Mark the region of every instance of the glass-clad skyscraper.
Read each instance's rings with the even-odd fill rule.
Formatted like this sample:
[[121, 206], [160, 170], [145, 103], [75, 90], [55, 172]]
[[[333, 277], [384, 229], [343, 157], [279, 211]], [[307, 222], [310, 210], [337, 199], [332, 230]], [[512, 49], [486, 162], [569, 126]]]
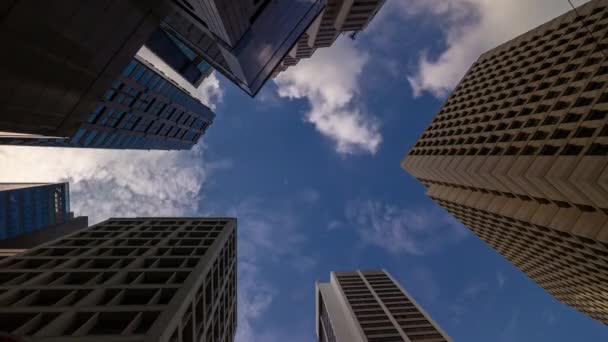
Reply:
[[136, 56], [131, 61], [116, 78], [89, 115], [86, 121], [82, 122], [73, 135], [68, 137], [46, 137], [23, 135], [0, 136], [0, 144], [11, 145], [50, 146], [119, 149], [188, 149], [195, 145], [212, 122], [215, 115], [211, 110], [152, 65]]
[[16, 236], [29, 233], [68, 221], [70, 218], [69, 187], [68, 183], [45, 184], [43, 183], [0, 183], [0, 240], [16, 237]]
[[[164, 30], [181, 41], [219, 71], [250, 95], [254, 97], [300, 37], [304, 33], [325, 7], [326, 0], [275, 0], [246, 2], [238, 1], [203, 0], [195, 5], [176, 3], [182, 10], [177, 10], [165, 18], [162, 24]], [[211, 12], [210, 8], [217, 8]]]

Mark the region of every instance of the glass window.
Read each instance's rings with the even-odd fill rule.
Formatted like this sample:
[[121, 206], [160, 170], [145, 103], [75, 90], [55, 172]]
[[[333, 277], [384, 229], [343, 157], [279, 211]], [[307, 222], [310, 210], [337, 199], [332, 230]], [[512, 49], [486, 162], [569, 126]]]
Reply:
[[98, 138], [93, 145], [94, 146], [101, 146], [108, 134], [108, 132], [102, 132], [99, 136]]
[[150, 84], [149, 83], [149, 88], [154, 89], [155, 85], [160, 81], [160, 76], [156, 74], [152, 77]]
[[116, 138], [118, 134], [116, 133], [112, 133], [105, 142], [104, 145], [107, 146], [112, 146], [112, 143]]
[[133, 81], [137, 81], [141, 78], [143, 74], [146, 70], [146, 67], [142, 65], [139, 65], [137, 70], [134, 74], [132, 78]]
[[122, 86], [124, 84], [120, 81], [118, 80], [115, 80], [112, 85], [112, 88], [117, 89], [115, 90], [119, 90]]
[[71, 141], [70, 142], [74, 144], [78, 144], [79, 141], [82, 137], [87, 131], [86, 129], [82, 128], [78, 130], [71, 139]]
[[156, 90], [156, 92], [162, 93], [162, 90], [167, 82], [166, 80], [162, 79], [158, 84]]
[[113, 90], [108, 90], [105, 94], [103, 98], [106, 101], [111, 101], [113, 98], [115, 94], [115, 91]]
[[140, 83], [145, 86], [146, 86], [153, 74], [154, 73], [150, 70], [146, 70], [146, 71]]
[[82, 145], [85, 146], [89, 146], [97, 134], [97, 132], [96, 130], [92, 130], [88, 136], [85, 139]]
[[93, 123], [99, 115], [103, 110], [105, 105], [99, 104], [95, 109], [91, 115], [89, 117], [88, 121], [89, 123]]
[[122, 75], [125, 77], [129, 77], [131, 73], [137, 65], [138, 64], [137, 61], [133, 60], [132, 59], [125, 69], [123, 69]]

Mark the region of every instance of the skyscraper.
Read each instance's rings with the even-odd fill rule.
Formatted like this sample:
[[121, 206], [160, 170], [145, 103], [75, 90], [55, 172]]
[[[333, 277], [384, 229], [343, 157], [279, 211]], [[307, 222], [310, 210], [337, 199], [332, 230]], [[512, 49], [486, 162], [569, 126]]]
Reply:
[[385, 0], [360, 1], [348, 0], [328, 0], [325, 9], [301, 36], [293, 47], [273, 73], [273, 78], [289, 67], [297, 64], [301, 58], [310, 58], [318, 48], [328, 47], [332, 45], [340, 34], [349, 32], [351, 38], [355, 38], [357, 34], [367, 26], [384, 4]]
[[57, 238], [80, 229], [87, 227], [88, 217], [77, 217], [70, 211], [69, 188], [68, 183], [0, 183], [0, 256], [10, 256], [37, 245]]
[[[29, 0], [17, 0], [0, 7], [1, 21], [0, 37], [11, 50], [0, 57], [2, 75], [0, 97], [0, 144], [128, 149], [187, 149], [195, 144], [213, 119], [211, 111], [154, 66], [135, 56], [146, 41], [155, 42], [153, 33], [158, 32], [161, 20], [177, 8], [172, 2], [161, 0], [144, 1], [130, 0], [117, 2], [99, 1], [94, 4], [84, 4], [80, 2], [40, 2]], [[181, 46], [165, 44], [162, 57], [183, 76], [195, 85], [199, 84], [209, 72], [197, 57], [187, 56]]]
[[215, 115], [202, 103], [147, 61], [137, 56], [131, 60], [117, 77], [75, 132], [68, 137], [45, 137], [25, 135], [0, 134], [0, 144], [12, 145], [49, 146], [118, 149], [188, 149], [195, 145], [212, 122]]
[[292, 47], [324, 8], [326, 0], [308, 0], [304, 1], [284, 0], [250, 1], [226, 0], [205, 0], [197, 2], [186, 1], [174, 2], [179, 7], [163, 20], [162, 26], [168, 35], [181, 42], [250, 95], [255, 96]]
[[70, 235], [34, 248], [23, 254], [0, 260], [0, 331], [27, 338], [32, 342], [55, 341], [170, 341], [233, 341], [236, 325], [236, 220], [228, 218], [131, 218], [127, 219], [111, 219]]
[[373, 270], [369, 271], [332, 272], [328, 283], [316, 283], [316, 332], [319, 342], [396, 342], [400, 341], [409, 342], [423, 341], [428, 342], [447, 342], [451, 340], [448, 336], [398, 283], [385, 270]]
[[608, 12], [605, 1], [594, 0], [574, 10], [481, 55], [469, 70], [402, 162], [402, 167], [427, 187], [427, 194], [547, 291], [561, 301], [603, 323], [608, 323], [608, 168], [608, 62], [605, 57], [608, 52]]

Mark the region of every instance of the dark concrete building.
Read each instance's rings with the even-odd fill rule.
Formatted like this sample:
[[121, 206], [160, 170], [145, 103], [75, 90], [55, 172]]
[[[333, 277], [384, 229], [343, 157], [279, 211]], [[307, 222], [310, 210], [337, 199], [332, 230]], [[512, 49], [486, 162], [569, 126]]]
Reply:
[[319, 342], [451, 342], [452, 340], [410, 295], [384, 270], [372, 270], [368, 271], [331, 272], [330, 283], [316, 283], [316, 333]]
[[297, 41], [321, 12], [325, 6], [326, 0], [295, 1], [288, 0], [244, 1], [236, 0], [203, 0], [199, 1], [175, 1], [178, 6], [163, 22], [162, 27], [167, 33], [187, 46], [250, 95], [254, 97]]
[[228, 218], [115, 218], [98, 224], [64, 237], [33, 248], [22, 254], [0, 260], [0, 331], [22, 337], [33, 342], [74, 341], [87, 342], [95, 341], [152, 342], [233, 341], [236, 328], [236, 220]]
[[599, 321], [608, 324], [608, 135], [608, 5], [606, 1], [592, 0], [584, 5], [530, 31], [481, 55], [469, 70], [402, 162], [402, 167], [426, 186], [428, 195], [549, 293], [562, 302]]

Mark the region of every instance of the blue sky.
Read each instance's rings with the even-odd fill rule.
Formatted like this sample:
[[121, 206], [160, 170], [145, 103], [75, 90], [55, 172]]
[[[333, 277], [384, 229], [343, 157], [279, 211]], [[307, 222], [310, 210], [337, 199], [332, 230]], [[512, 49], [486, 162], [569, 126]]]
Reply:
[[0, 181], [48, 181], [67, 179], [71, 182], [73, 208], [95, 222], [111, 216], [157, 215], [226, 215], [238, 217], [239, 247], [239, 327], [237, 341], [314, 341], [314, 281], [328, 281], [330, 271], [385, 267], [456, 341], [608, 341], [608, 331], [603, 325], [556, 301], [424, 195], [424, 187], [399, 167], [400, 160], [438, 110], [447, 93], [481, 52], [568, 10], [567, 2], [554, 0], [522, 1], [456, 0], [389, 0], [371, 26], [354, 41], [342, 36], [333, 47], [317, 51], [311, 59], [305, 60], [268, 84], [254, 100], [220, 76], [213, 76], [200, 88], [201, 97], [214, 107], [218, 116], [200, 145], [188, 152], [93, 151], [6, 147], [0, 149], [0, 164], [11, 166], [0, 169]]

